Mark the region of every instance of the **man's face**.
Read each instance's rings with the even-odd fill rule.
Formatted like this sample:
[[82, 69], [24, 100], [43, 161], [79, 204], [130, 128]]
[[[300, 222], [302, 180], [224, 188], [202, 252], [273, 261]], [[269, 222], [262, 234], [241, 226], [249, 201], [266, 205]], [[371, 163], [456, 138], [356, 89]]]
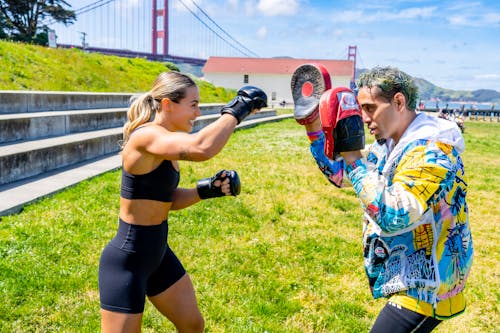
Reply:
[[358, 95], [357, 97], [362, 109], [363, 122], [365, 123], [370, 131], [370, 134], [374, 135], [376, 140], [380, 142], [379, 140], [392, 138], [393, 139], [397, 139], [394, 137], [397, 133], [397, 123], [398, 119], [396, 109], [393, 104], [393, 101], [388, 102], [383, 98], [379, 96], [380, 88], [376, 87], [369, 88], [363, 87], [358, 91]]

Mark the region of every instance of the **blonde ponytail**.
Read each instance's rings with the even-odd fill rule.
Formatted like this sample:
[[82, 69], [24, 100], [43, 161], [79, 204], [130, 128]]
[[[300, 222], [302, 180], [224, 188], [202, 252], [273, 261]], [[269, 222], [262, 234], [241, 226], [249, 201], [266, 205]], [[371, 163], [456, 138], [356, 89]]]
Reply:
[[122, 149], [127, 142], [129, 138], [131, 133], [138, 127], [152, 120], [155, 111], [160, 108], [160, 103], [154, 100], [150, 92], [134, 97], [133, 97], [129, 108], [127, 114], [127, 121], [123, 128], [123, 136]]

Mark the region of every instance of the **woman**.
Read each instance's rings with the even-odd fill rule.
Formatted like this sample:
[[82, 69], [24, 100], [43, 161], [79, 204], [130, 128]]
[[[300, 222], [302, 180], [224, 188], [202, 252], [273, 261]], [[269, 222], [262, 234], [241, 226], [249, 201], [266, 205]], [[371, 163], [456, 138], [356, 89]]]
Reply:
[[178, 160], [201, 161], [208, 160], [221, 151], [237, 124], [252, 112], [266, 106], [267, 96], [260, 89], [248, 86], [241, 89], [233, 100], [222, 109], [220, 118], [196, 133], [191, 133], [195, 119], [200, 115], [198, 87], [189, 76], [174, 71], [161, 73], [155, 81], [151, 90], [133, 101], [128, 111], [128, 120], [124, 127], [122, 158], [122, 178], [118, 232], [103, 250], [99, 267], [99, 284], [101, 308], [101, 327], [103, 332], [140, 332], [146, 294], [155, 307], [175, 325], [179, 332], [203, 332], [204, 320], [198, 308], [193, 286], [188, 274], [167, 243], [169, 212], [193, 205], [202, 199], [239, 194], [239, 179], [235, 171], [222, 170], [212, 177], [199, 181], [196, 188], [178, 188], [179, 178]]

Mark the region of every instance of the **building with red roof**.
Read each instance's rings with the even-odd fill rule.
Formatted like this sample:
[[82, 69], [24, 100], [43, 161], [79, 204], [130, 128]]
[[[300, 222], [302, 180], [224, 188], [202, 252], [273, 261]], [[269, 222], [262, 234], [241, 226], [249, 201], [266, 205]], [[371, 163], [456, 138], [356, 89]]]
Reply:
[[332, 87], [337, 87], [341, 86], [350, 87], [350, 83], [351, 79], [354, 75], [354, 62], [351, 60], [331, 60], [280, 58], [253, 58], [231, 57], [209, 57], [202, 70], [205, 79], [215, 85], [227, 88], [238, 89], [245, 85], [251, 85], [256, 86], [264, 90], [268, 96], [269, 100], [269, 106], [272, 107], [284, 101], [288, 104], [293, 104], [290, 84], [292, 75], [298, 66], [308, 63], [318, 63], [326, 67], [331, 77]]

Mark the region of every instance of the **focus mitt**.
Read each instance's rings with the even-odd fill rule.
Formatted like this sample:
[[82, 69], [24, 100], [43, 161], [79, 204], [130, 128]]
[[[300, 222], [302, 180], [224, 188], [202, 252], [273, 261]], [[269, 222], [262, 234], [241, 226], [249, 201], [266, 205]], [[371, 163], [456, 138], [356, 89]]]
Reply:
[[296, 68], [292, 76], [291, 83], [292, 96], [294, 101], [294, 118], [299, 124], [304, 125], [311, 123], [318, 117], [318, 106], [321, 95], [327, 90], [331, 88], [331, 81], [330, 76], [327, 70], [323, 65], [316, 63], [312, 63], [302, 65]]
[[333, 89], [329, 89], [321, 96], [319, 106], [319, 112], [322, 125], [322, 130], [325, 136], [325, 145], [324, 147], [325, 155], [331, 159], [334, 159], [334, 153], [349, 151], [354, 151], [363, 149], [365, 145], [365, 140], [361, 109], [353, 90], [343, 87]]

